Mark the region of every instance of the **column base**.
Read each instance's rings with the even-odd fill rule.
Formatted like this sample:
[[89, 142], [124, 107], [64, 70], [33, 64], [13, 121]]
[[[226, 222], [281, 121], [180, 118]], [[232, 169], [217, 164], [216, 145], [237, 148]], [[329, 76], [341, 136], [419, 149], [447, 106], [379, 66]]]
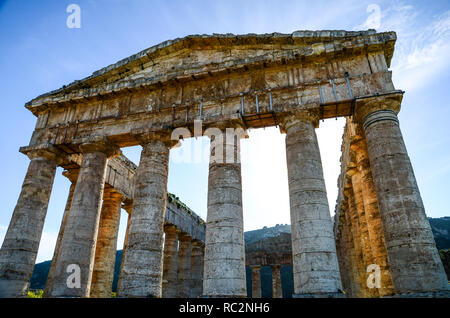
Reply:
[[346, 298], [345, 294], [342, 292], [334, 292], [332, 293], [311, 294], [292, 294], [292, 298]]
[[450, 298], [450, 291], [448, 290], [444, 290], [442, 291], [430, 292], [412, 293], [408, 293], [396, 294], [388, 296], [384, 296], [383, 298]]

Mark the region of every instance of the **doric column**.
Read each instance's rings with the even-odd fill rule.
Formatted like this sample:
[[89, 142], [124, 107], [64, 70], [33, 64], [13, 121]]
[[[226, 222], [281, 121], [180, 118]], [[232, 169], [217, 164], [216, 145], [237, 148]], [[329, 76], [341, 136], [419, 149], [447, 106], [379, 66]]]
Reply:
[[165, 235], [164, 246], [163, 273], [162, 297], [167, 298], [176, 298], [178, 295], [177, 287], [178, 288], [178, 233], [179, 232], [175, 226], [171, 225], [166, 225], [164, 228]]
[[366, 142], [362, 131], [359, 131], [359, 125], [352, 124], [353, 126], [357, 126], [357, 135], [353, 138], [355, 139], [351, 146], [355, 153], [356, 164], [360, 175], [361, 182], [362, 196], [371, 248], [375, 264], [379, 266], [381, 275], [380, 282], [380, 288], [377, 289], [381, 297], [394, 294], [394, 290], [389, 267], [385, 242], [381, 219], [378, 207], [378, 203], [377, 196], [373, 181], [367, 150]]
[[194, 240], [192, 245], [191, 260], [191, 290], [190, 297], [196, 298], [202, 295], [202, 278], [203, 270], [202, 272], [203, 256], [203, 246], [202, 242], [198, 241], [199, 240]]
[[112, 295], [112, 289], [114, 274], [115, 258], [116, 256], [118, 233], [121, 211], [121, 204], [123, 200], [122, 195], [109, 186], [106, 186], [103, 195], [103, 201], [100, 218], [98, 233], [97, 237], [94, 267], [91, 284], [90, 297], [103, 298], [110, 298]]
[[261, 298], [261, 274], [260, 272], [262, 267], [259, 265], [250, 265], [250, 267], [252, 275], [252, 298]]
[[354, 296], [361, 297], [369, 298], [369, 293], [366, 282], [366, 265], [364, 253], [364, 243], [361, 237], [362, 235], [360, 219], [358, 213], [357, 206], [355, 200], [354, 191], [351, 182], [350, 184], [351, 188], [349, 190], [345, 190], [348, 202], [348, 213], [352, 230], [353, 243], [354, 249], [355, 271], [355, 277], [358, 282], [358, 293]]
[[281, 270], [281, 265], [273, 265], [271, 266], [272, 274], [272, 298], [282, 298], [282, 286], [281, 275], [280, 268]]
[[394, 288], [397, 294], [421, 293], [448, 290], [448, 285], [446, 275], [436, 247], [430, 225], [427, 219], [421, 197], [410, 160], [404, 143], [396, 113], [400, 107], [400, 100], [399, 95], [385, 96], [361, 101], [356, 107], [357, 111], [355, 119], [361, 123], [365, 133], [373, 180], [377, 194], [388, 256]]
[[362, 189], [360, 175], [358, 169], [355, 167], [347, 171], [351, 179], [354, 207], [355, 218], [357, 218], [359, 234], [358, 233], [362, 259], [361, 275], [362, 283], [364, 286], [365, 296], [369, 298], [380, 297], [377, 288], [369, 288], [367, 285], [367, 267], [372, 264], [374, 264], [374, 260], [373, 256], [371, 243], [369, 235], [368, 227], [362, 194]]
[[182, 298], [186, 298], [190, 297], [191, 279], [191, 262], [192, 242], [192, 238], [188, 235], [184, 233], [179, 235], [178, 267], [178, 275], [177, 273], [178, 281], [178, 297]]
[[351, 279], [351, 286], [352, 292], [351, 297], [364, 297], [364, 288], [365, 286], [362, 282], [362, 275], [364, 274], [364, 270], [362, 266], [362, 257], [358, 232], [358, 225], [355, 221], [354, 216], [354, 209], [353, 192], [350, 181], [346, 186], [344, 193], [346, 200], [345, 204], [347, 209], [344, 215], [347, 227], [348, 246], [349, 254], [351, 265], [351, 271], [350, 275]]
[[131, 220], [127, 244], [118, 292], [119, 297], [162, 297], [163, 236], [165, 211], [166, 207], [168, 167], [170, 147], [174, 145], [169, 136], [152, 133], [140, 135], [140, 141], [143, 148], [138, 169], [135, 178], [135, 189], [133, 201], [133, 212]]
[[127, 224], [124, 242], [122, 251], [122, 255], [120, 268], [118, 281], [117, 284], [117, 288], [121, 285], [122, 271], [124, 264], [125, 257], [127, 244], [128, 242], [128, 237], [130, 226], [132, 214], [132, 201], [127, 199], [124, 203], [123, 208], [127, 213], [128, 214], [127, 219]]
[[88, 297], [90, 293], [90, 287], [91, 283], [100, 214], [101, 201], [103, 193], [107, 159], [120, 153], [120, 149], [108, 143], [105, 139], [100, 138], [94, 141], [80, 145], [80, 151], [84, 153], [69, 213], [62, 240], [59, 254], [56, 263], [53, 281], [49, 291], [49, 297]]
[[234, 141], [234, 136], [228, 129], [228, 134], [225, 130], [217, 131], [211, 138], [211, 151], [208, 181], [208, 204], [204, 264], [203, 287], [203, 295], [207, 297], [246, 297], [245, 256], [243, 222], [241, 169], [239, 145], [242, 135], [237, 136], [237, 142]]
[[285, 116], [282, 120], [281, 127], [286, 133], [286, 151], [288, 171], [288, 178], [290, 199], [294, 286], [294, 297], [343, 297], [334, 237], [323, 174], [319, 148], [315, 131], [315, 127], [318, 123], [318, 114], [305, 111], [300, 113]]
[[52, 150], [38, 150], [27, 153], [31, 160], [23, 183], [21, 192], [19, 197], [0, 251], [0, 297], [24, 297], [27, 293], [35, 262], [39, 246], [57, 165], [58, 159], [58, 153]]
[[58, 256], [60, 252], [62, 238], [64, 234], [64, 230], [66, 225], [69, 213], [70, 208], [72, 201], [77, 179], [78, 178], [79, 170], [78, 168], [74, 169], [63, 171], [63, 175], [67, 177], [71, 182], [70, 188], [69, 189], [69, 193], [64, 212], [59, 232], [56, 243], [52, 260], [51, 264], [47, 278], [45, 290], [44, 289], [43, 297], [49, 297], [50, 286], [52, 285], [56, 263]]
[[347, 297], [353, 297], [356, 291], [355, 284], [356, 284], [354, 276], [355, 271], [353, 258], [354, 252], [353, 238], [352, 236], [350, 227], [347, 221], [346, 214], [348, 214], [348, 204], [344, 203], [345, 210], [342, 211], [342, 215], [340, 223], [340, 231], [342, 240], [340, 250], [341, 248], [341, 257], [343, 257], [339, 260], [340, 266], [340, 272], [343, 279], [342, 279], [346, 294]]

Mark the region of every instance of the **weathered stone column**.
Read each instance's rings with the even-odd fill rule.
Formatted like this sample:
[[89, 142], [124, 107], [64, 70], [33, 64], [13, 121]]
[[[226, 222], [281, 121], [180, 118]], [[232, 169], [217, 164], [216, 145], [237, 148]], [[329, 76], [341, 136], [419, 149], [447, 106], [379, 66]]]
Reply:
[[133, 202], [133, 212], [130, 225], [127, 244], [118, 292], [119, 297], [162, 297], [163, 238], [164, 221], [166, 206], [168, 169], [170, 148], [175, 143], [170, 140], [170, 136], [149, 133], [140, 136], [143, 149], [141, 155], [140, 163], [135, 178], [135, 190]]
[[352, 216], [353, 216], [354, 204], [352, 198], [353, 194], [352, 193], [351, 182], [346, 185], [344, 192], [346, 199], [345, 206], [346, 204], [346, 210], [344, 214], [345, 222], [346, 222], [348, 243], [347, 247], [349, 251], [349, 255], [351, 264], [351, 270], [350, 275], [352, 292], [351, 297], [364, 297], [363, 291], [364, 287], [361, 281], [361, 276], [364, 271], [361, 265], [362, 263], [361, 251], [360, 246], [360, 242], [358, 234], [357, 224], [354, 223]]
[[400, 97], [396, 96], [385, 96], [363, 101], [357, 105], [356, 120], [361, 122], [365, 133], [373, 180], [376, 189], [388, 256], [394, 288], [397, 294], [426, 293], [448, 290], [447, 278], [435, 244], [431, 228], [426, 216], [423, 204], [408, 154], [403, 139], [396, 114], [400, 107]]
[[242, 201], [242, 188], [239, 146], [241, 135], [234, 142], [234, 135], [230, 134], [225, 138], [225, 130], [222, 130], [222, 136], [218, 130], [216, 136], [211, 136], [211, 154], [209, 167], [208, 188], [208, 209], [206, 231], [203, 284], [203, 295], [207, 297], [246, 297], [245, 258]]
[[357, 129], [351, 146], [355, 153], [356, 164], [361, 178], [361, 183], [362, 195], [367, 225], [370, 240], [374, 263], [380, 267], [380, 288], [377, 289], [381, 297], [394, 294], [394, 288], [392, 282], [388, 260], [383, 230], [378, 206], [378, 202], [376, 192], [374, 185], [367, 151], [367, 147], [363, 132], [359, 130], [359, 125], [352, 124]]
[[182, 298], [186, 298], [190, 297], [191, 281], [191, 261], [192, 243], [192, 239], [188, 234], [183, 233], [179, 235], [178, 267], [178, 297]]
[[31, 161], [28, 168], [16, 206], [0, 251], [0, 297], [24, 297], [27, 293], [35, 262], [39, 246], [55, 174], [58, 160], [57, 153], [51, 150], [40, 150], [27, 153]]
[[323, 175], [319, 148], [314, 128], [318, 123], [318, 115], [312, 112], [303, 112], [282, 117], [282, 128], [286, 133], [286, 149], [291, 216], [294, 287], [294, 297], [343, 297], [339, 269], [337, 261], [335, 242]]
[[252, 298], [261, 298], [261, 274], [260, 272], [262, 267], [259, 265], [250, 265], [250, 267], [252, 274]]
[[129, 230], [131, 221], [132, 213], [132, 201], [127, 199], [124, 203], [123, 208], [127, 213], [128, 214], [127, 221], [127, 225], [125, 237], [122, 251], [122, 255], [120, 268], [118, 281], [117, 284], [117, 288], [121, 285], [122, 271], [124, 263], [126, 251], [126, 246], [127, 248]]
[[70, 188], [69, 189], [69, 193], [64, 212], [54, 252], [51, 264], [47, 278], [46, 285], [44, 290], [43, 297], [49, 297], [50, 286], [52, 285], [54, 274], [56, 264], [58, 256], [60, 252], [61, 243], [68, 217], [72, 201], [77, 179], [79, 172], [78, 168], [69, 170], [63, 172], [63, 175], [67, 177], [71, 182]]
[[348, 214], [348, 203], [342, 201], [341, 215], [339, 223], [340, 243], [338, 250], [340, 250], [340, 254], [338, 257], [342, 282], [346, 297], [353, 297], [356, 292], [355, 281], [355, 274], [356, 270], [354, 267], [354, 250], [353, 239], [350, 227], [347, 221], [346, 215]]
[[282, 287], [281, 274], [280, 269], [281, 271], [281, 265], [273, 265], [271, 266], [272, 274], [272, 298], [282, 298]]
[[202, 272], [203, 254], [202, 249], [203, 243], [197, 240], [194, 240], [192, 245], [191, 260], [191, 290], [190, 297], [196, 298], [202, 295], [202, 276], [203, 270]]
[[59, 254], [56, 263], [53, 281], [49, 291], [49, 297], [88, 297], [90, 293], [90, 287], [91, 283], [100, 214], [100, 209], [104, 186], [105, 175], [108, 158], [119, 154], [120, 150], [103, 139], [99, 138], [98, 140], [80, 145], [80, 150], [83, 154], [80, 170], [62, 240]]
[[362, 188], [360, 176], [358, 169], [355, 167], [347, 171], [352, 181], [355, 216], [358, 220], [359, 234], [360, 245], [362, 258], [362, 268], [361, 275], [362, 283], [364, 284], [365, 296], [369, 298], [379, 297], [378, 289], [374, 288], [370, 288], [367, 284], [367, 277], [368, 279], [367, 269], [369, 265], [374, 264], [374, 260], [372, 250], [368, 227], [362, 194]]
[[166, 225], [164, 228], [165, 235], [164, 246], [163, 271], [162, 297], [167, 298], [176, 298], [178, 295], [178, 253], [178, 231], [176, 227], [172, 225]]
[[354, 276], [357, 281], [357, 293], [354, 295], [357, 297], [362, 297], [366, 298], [369, 297], [368, 290], [366, 282], [366, 271], [364, 257], [364, 253], [363, 242], [361, 238], [361, 227], [358, 213], [355, 201], [354, 195], [354, 191], [351, 182], [350, 184], [350, 189], [346, 189], [345, 192], [348, 202], [348, 215], [352, 233], [353, 241], [355, 268]]
[[90, 297], [101, 298], [110, 298], [112, 295], [112, 289], [114, 274], [115, 258], [116, 256], [118, 233], [121, 211], [121, 204], [123, 200], [122, 195], [109, 186], [106, 186], [103, 195], [103, 201], [100, 218], [96, 247], [94, 266], [91, 285]]

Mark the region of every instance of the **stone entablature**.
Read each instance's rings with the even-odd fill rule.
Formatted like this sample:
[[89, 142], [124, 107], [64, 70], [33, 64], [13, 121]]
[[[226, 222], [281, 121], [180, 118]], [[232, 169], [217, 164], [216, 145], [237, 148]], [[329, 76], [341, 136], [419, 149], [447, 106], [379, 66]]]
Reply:
[[[98, 73], [94, 76], [33, 100], [26, 106], [39, 117], [30, 145], [50, 143], [69, 147], [70, 151], [77, 152], [77, 145], [93, 134], [105, 136], [122, 147], [138, 144], [138, 134], [149, 127], [156, 132], [179, 127], [192, 127], [194, 120], [201, 119], [205, 125], [237, 121], [247, 127], [260, 127], [280, 124], [278, 116], [288, 111], [306, 109], [317, 110], [321, 119], [352, 114], [355, 100], [376, 94], [402, 94], [392, 86], [391, 73], [388, 69], [396, 37], [395, 33], [353, 32], [333, 32], [319, 33], [297, 32], [290, 35], [279, 35], [228, 37], [191, 37], [154, 51], [159, 54], [137, 68], [131, 67], [138, 59], [131, 59], [130, 63], [118, 62], [119, 66]], [[181, 73], [177, 68], [189, 73], [183, 77], [153, 79], [158, 76]], [[185, 43], [199, 43], [181, 48]], [[128, 86], [130, 80], [140, 85]], [[128, 67], [129, 71], [124, 75], [122, 68]], [[143, 53], [141, 59], [149, 59], [148, 55]], [[106, 85], [102, 84], [105, 80], [113, 83]], [[218, 65], [217, 61], [223, 61], [223, 66]], [[118, 79], [117, 71], [123, 78]]]

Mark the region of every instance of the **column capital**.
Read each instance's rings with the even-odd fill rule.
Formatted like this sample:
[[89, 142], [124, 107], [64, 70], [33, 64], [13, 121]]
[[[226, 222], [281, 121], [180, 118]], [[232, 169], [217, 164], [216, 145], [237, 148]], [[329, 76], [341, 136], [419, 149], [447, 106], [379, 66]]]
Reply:
[[275, 265], [270, 265], [272, 269], [277, 269], [281, 268], [282, 265], [280, 264], [273, 264]]
[[129, 215], [130, 216], [131, 216], [133, 208], [133, 200], [129, 199], [127, 199], [123, 201], [123, 203], [122, 207]]
[[[226, 136], [229, 134], [234, 136], [234, 135], [238, 137], [238, 139], [246, 139], [249, 137], [246, 128], [238, 123], [231, 122], [229, 126], [224, 123], [222, 123], [218, 125], [212, 125], [206, 129], [204, 131], [204, 135], [213, 140], [212, 136], [213, 137], [217, 137], [217, 136], [220, 131], [220, 134]], [[224, 141], [227, 142], [227, 140]], [[234, 142], [234, 140], [231, 141]]]
[[204, 243], [201, 241], [197, 239], [193, 239], [192, 242], [193, 247], [199, 247], [199, 248], [203, 247]]
[[396, 115], [400, 111], [403, 94], [401, 93], [396, 93], [392, 94], [366, 98], [360, 99], [356, 101], [356, 105], [355, 110], [353, 115], [356, 122], [364, 125], [367, 117], [373, 113], [379, 111], [389, 111]]
[[167, 233], [172, 234], [178, 234], [180, 232], [178, 228], [171, 224], [167, 224], [165, 225], [164, 226], [164, 231], [167, 235]]
[[153, 131], [149, 129], [139, 129], [132, 132], [135, 137], [141, 146], [145, 145], [151, 142], [159, 141], [168, 146], [166, 147], [172, 148], [178, 145], [180, 140], [176, 140], [172, 139], [172, 136], [171, 131]]
[[192, 241], [192, 237], [186, 233], [182, 232], [179, 235], [178, 240], [182, 242], [188, 242]]
[[104, 153], [109, 158], [117, 156], [121, 154], [120, 147], [109, 141], [106, 137], [102, 136], [95, 136], [85, 140], [79, 144], [79, 148], [80, 152], [84, 154], [88, 153], [99, 152]]
[[21, 147], [19, 151], [24, 154], [28, 156], [30, 160], [38, 158], [44, 158], [53, 161], [58, 165], [63, 165], [69, 161], [67, 154], [63, 152], [55, 146], [51, 144], [41, 144], [37, 145]]
[[250, 268], [252, 272], [256, 271], [260, 271], [262, 267], [261, 265], [249, 265]]
[[318, 110], [312, 109], [307, 109], [309, 110], [304, 110], [292, 112], [285, 113], [277, 116], [280, 121], [279, 123], [281, 132], [286, 133], [288, 129], [297, 123], [301, 121], [305, 122], [309, 122], [313, 124], [315, 128], [318, 128], [319, 124], [320, 115]]
[[103, 194], [103, 198], [106, 198], [117, 199], [121, 202], [125, 201], [125, 197], [116, 189], [111, 186], [107, 185], [105, 185]]
[[67, 177], [72, 183], [76, 183], [77, 181], [80, 169], [81, 168], [75, 168], [71, 169], [68, 169], [63, 171], [63, 176]]
[[227, 129], [243, 129], [245, 132], [245, 138], [248, 138], [246, 127], [242, 121], [242, 120], [236, 121], [238, 120], [226, 120], [228, 121], [216, 122], [209, 124], [204, 124], [203, 130], [205, 131], [208, 129], [213, 129], [215, 128], [224, 131]]

